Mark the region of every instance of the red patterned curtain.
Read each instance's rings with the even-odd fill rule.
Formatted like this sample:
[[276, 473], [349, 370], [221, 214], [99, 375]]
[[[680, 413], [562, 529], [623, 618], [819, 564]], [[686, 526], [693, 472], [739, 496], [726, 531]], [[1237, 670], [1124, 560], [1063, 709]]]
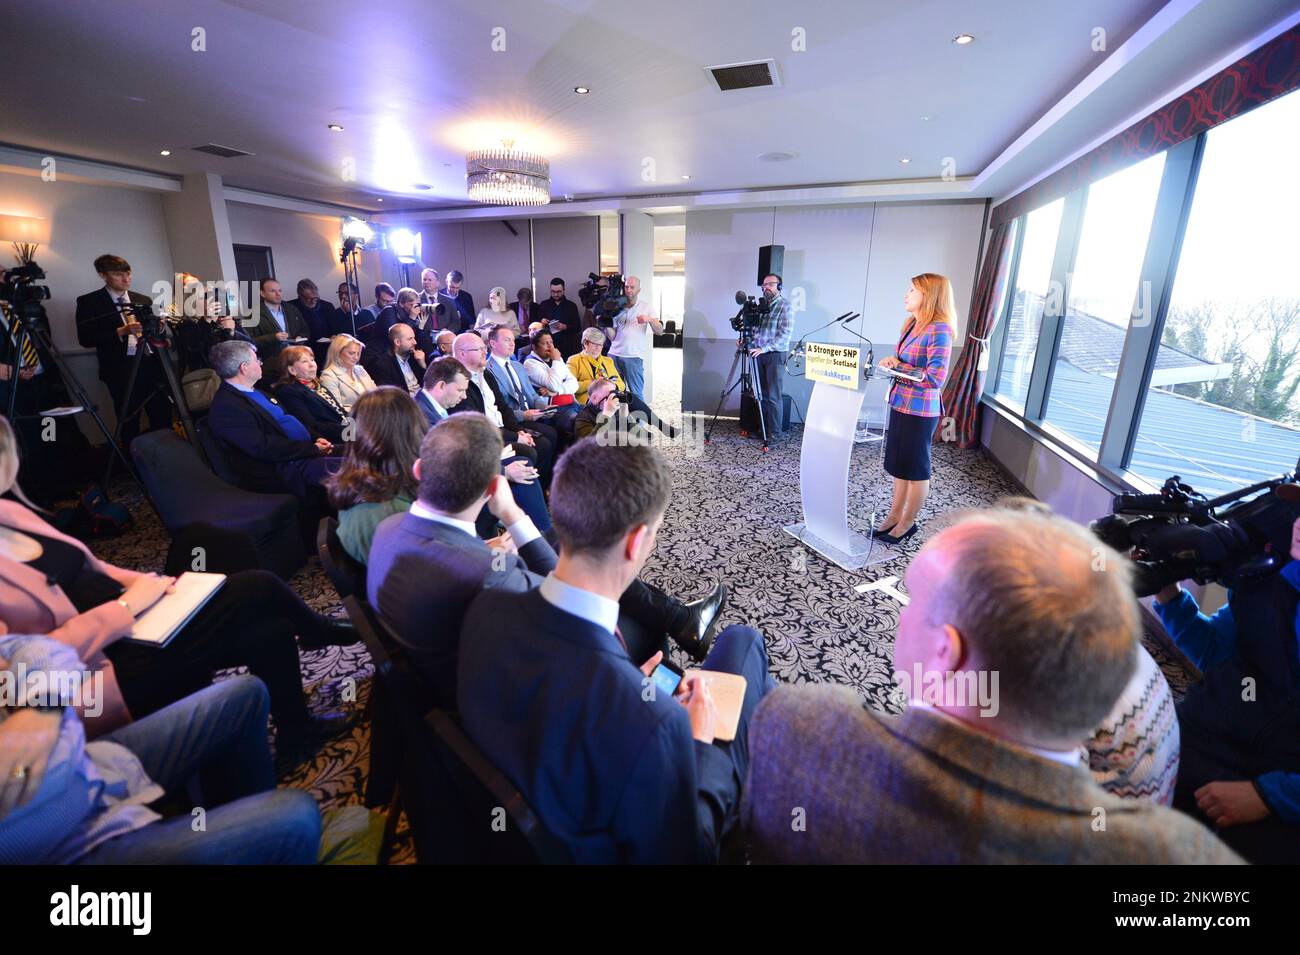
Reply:
[[966, 343], [948, 377], [943, 393], [944, 418], [935, 434], [935, 441], [950, 441], [964, 450], [978, 447], [978, 415], [984, 384], [986, 363], [981, 360], [985, 354], [1002, 305], [1009, 271], [1011, 242], [1016, 224], [1015, 220], [995, 226], [974, 295], [967, 325]]

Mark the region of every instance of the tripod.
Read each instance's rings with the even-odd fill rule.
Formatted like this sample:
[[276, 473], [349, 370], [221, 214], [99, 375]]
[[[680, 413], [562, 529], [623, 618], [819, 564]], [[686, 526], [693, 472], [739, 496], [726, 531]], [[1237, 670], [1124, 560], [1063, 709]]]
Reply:
[[[97, 407], [70, 369], [54, 342], [45, 323], [43, 308], [36, 320], [26, 321], [17, 320], [6, 304], [0, 301], [8, 328], [7, 334], [11, 345], [9, 388], [6, 415], [11, 422], [16, 422], [17, 393], [23, 382], [20, 373], [22, 349], [25, 343], [29, 341], [36, 350], [38, 358], [48, 374], [50, 369], [56, 370], [73, 404], [89, 415], [105, 439], [112, 455], [109, 460], [110, 470], [114, 456], [120, 461], [147, 501], [152, 501], [131, 462], [100, 415]], [[22, 415], [23, 418], [39, 418], [44, 416], [38, 411], [34, 414]]]
[[745, 399], [749, 399], [756, 409], [759, 431], [762, 441], [762, 451], [768, 451], [769, 441], [763, 411], [763, 401], [761, 377], [758, 372], [757, 359], [750, 354], [751, 343], [746, 333], [738, 347], [720, 395], [719, 402], [705, 435], [705, 444], [709, 443], [725, 400], [737, 387], [741, 387], [741, 436], [748, 436], [748, 430], [744, 427], [745, 411]]
[[[169, 331], [153, 313], [150, 306], [133, 304], [128, 307], [137, 316], [147, 319], [141, 323], [146, 330], [156, 325], [158, 332], [152, 336], [147, 333], [142, 339], [133, 358], [122, 403], [122, 413], [119, 417], [114, 444], [120, 447], [121, 435], [125, 424], [142, 411], [153, 394], [147, 392], [134, 407], [132, 401], [141, 366], [147, 355], [151, 353], [157, 356], [171, 400], [181, 421], [188, 440], [194, 448], [200, 449], [197, 432], [177, 376]], [[102, 483], [107, 488], [115, 462], [110, 458]]]

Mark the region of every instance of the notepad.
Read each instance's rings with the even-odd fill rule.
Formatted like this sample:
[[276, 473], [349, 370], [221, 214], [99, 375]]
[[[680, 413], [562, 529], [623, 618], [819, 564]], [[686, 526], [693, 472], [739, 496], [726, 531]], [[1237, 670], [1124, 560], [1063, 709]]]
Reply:
[[183, 628], [225, 582], [226, 574], [186, 572], [176, 579], [172, 593], [165, 594], [161, 599], [136, 619], [131, 631], [124, 639], [159, 647], [165, 647], [179, 630]]
[[697, 674], [703, 678], [707, 685], [717, 711], [718, 716], [714, 731], [715, 740], [730, 741], [735, 739], [744, 701], [747, 682], [744, 676], [726, 672], [700, 669], [687, 671], [688, 676]]

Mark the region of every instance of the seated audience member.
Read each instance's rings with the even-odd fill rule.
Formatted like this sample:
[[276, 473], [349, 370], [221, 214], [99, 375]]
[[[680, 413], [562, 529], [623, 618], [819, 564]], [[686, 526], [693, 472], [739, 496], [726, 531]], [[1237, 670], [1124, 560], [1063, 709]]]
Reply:
[[313, 350], [306, 346], [289, 346], [281, 355], [283, 370], [281, 379], [275, 389], [275, 395], [287, 412], [305, 425], [313, 439], [323, 438], [335, 446], [341, 446], [347, 442], [344, 432], [348, 421], [348, 415], [339, 401], [317, 379], [317, 364]]
[[[689, 671], [673, 693], [657, 691], [649, 676], [663, 659], [658, 652], [647, 661], [629, 650], [619, 625], [619, 602], [651, 553], [669, 501], [672, 479], [665, 459], [650, 447], [603, 445], [589, 439], [575, 444], [557, 466], [551, 501], [561, 555], [541, 585], [521, 593], [482, 592], [470, 606], [462, 625], [457, 690], [465, 730], [491, 763], [516, 784], [545, 827], [569, 849], [576, 862], [682, 863], [716, 861], [721, 843], [736, 822], [749, 756], [749, 728], [756, 706], [773, 687], [763, 637], [753, 628], [733, 625], [719, 634], [702, 667], [745, 676], [746, 686], [735, 738], [727, 743], [716, 740], [718, 711], [701, 671]], [[607, 490], [591, 493], [592, 474], [601, 476]]]
[[[369, 313], [360, 307], [360, 290], [354, 285], [350, 286], [346, 283], [340, 283], [337, 290], [339, 305], [337, 311], [338, 334], [349, 334], [359, 338], [369, 334], [366, 320], [373, 321], [374, 318], [363, 318], [363, 315], [369, 317]], [[356, 315], [353, 311], [354, 306], [357, 310]]]
[[291, 341], [308, 339], [308, 326], [294, 305], [282, 301], [283, 292], [277, 279], [261, 279], [260, 321], [252, 331], [252, 337], [269, 380], [277, 380], [281, 372], [280, 353]]
[[[546, 325], [538, 320], [528, 325], [525, 334], [517, 338], [516, 345], [516, 358], [521, 362], [526, 361], [533, 350], [532, 338], [538, 331], [546, 329]], [[558, 348], [555, 353], [558, 357]]]
[[337, 311], [332, 305], [321, 298], [317, 285], [311, 279], [303, 278], [296, 284], [297, 298], [287, 303], [296, 309], [307, 325], [309, 342], [314, 343], [323, 338], [327, 339], [344, 330], [337, 324]]
[[397, 322], [388, 329], [384, 350], [373, 353], [367, 366], [373, 381], [380, 386], [386, 385], [403, 389], [411, 397], [419, 392], [426, 368], [425, 363], [425, 352], [417, 346], [417, 336], [411, 326], [403, 322]]
[[[444, 298], [454, 303], [459, 315], [459, 331], [463, 332], [473, 329], [476, 317], [476, 312], [472, 296], [468, 291], [462, 288], [464, 277], [460, 271], [454, 269], [447, 272]], [[447, 327], [454, 327], [449, 323]]]
[[509, 303], [508, 307], [514, 314], [516, 328], [528, 330], [534, 321], [538, 321], [533, 300], [533, 294], [531, 288], [523, 287], [517, 291], [515, 301]]
[[1270, 545], [1274, 554], [1289, 554], [1290, 560], [1276, 573], [1241, 582], [1229, 591], [1227, 603], [1211, 616], [1200, 613], [1196, 600], [1176, 583], [1158, 593], [1155, 608], [1171, 638], [1204, 674], [1204, 679], [1190, 688], [1177, 707], [1183, 748], [1174, 805], [1211, 821], [1223, 840], [1254, 863], [1300, 863], [1300, 711], [1295, 704], [1300, 691], [1300, 610], [1300, 519], [1290, 527], [1278, 526]]
[[515, 359], [514, 333], [509, 327], [493, 326], [487, 337], [490, 356], [487, 365], [487, 373], [496, 381], [497, 393], [517, 418], [527, 422], [529, 430], [541, 435], [554, 447], [559, 448], [558, 431], [547, 419], [550, 394], [542, 395], [534, 388], [522, 363]]
[[[316, 802], [304, 790], [275, 790], [275, 775], [266, 737], [269, 693], [253, 675], [235, 676], [185, 697], [160, 711], [88, 744], [79, 713], [60, 692], [69, 690], [63, 675], [82, 672], [82, 664], [69, 648], [42, 636], [0, 636], [0, 670], [23, 666], [29, 676], [41, 672], [54, 693], [33, 706], [0, 707], [0, 864], [314, 864], [319, 850], [321, 824]], [[165, 819], [148, 806], [165, 795], [195, 800], [204, 810], [204, 825], [196, 829], [191, 812]]]
[[[418, 464], [419, 498], [408, 513], [386, 519], [377, 530], [371, 549], [367, 588], [369, 598], [436, 693], [438, 705], [454, 710], [459, 625], [467, 607], [479, 591], [498, 593], [535, 588], [556, 563], [555, 551], [512, 499], [499, 465], [502, 446], [497, 430], [480, 414], [455, 415], [430, 430], [422, 442]], [[721, 584], [702, 600], [685, 605], [643, 582], [630, 580], [621, 604], [627, 613], [630, 652], [642, 663], [662, 652], [666, 633], [689, 653], [703, 658], [710, 645], [711, 630], [726, 596]], [[485, 504], [505, 526], [519, 553], [496, 554], [475, 534], [474, 519]]]
[[213, 347], [210, 352], [213, 368], [222, 380], [207, 415], [207, 424], [226, 452], [245, 489], [272, 493], [289, 491], [307, 503], [319, 502], [321, 484], [338, 460], [327, 457], [333, 450], [333, 444], [325, 438], [313, 438], [305, 425], [284, 410], [276, 399], [254, 388], [262, 375], [261, 362], [255, 349], [243, 342], [226, 342]]
[[405, 324], [413, 330], [420, 351], [426, 354], [432, 351], [434, 347], [432, 336], [435, 327], [428, 317], [419, 307], [419, 295], [414, 289], [403, 288], [397, 292], [396, 300], [380, 313], [372, 329], [369, 343], [372, 353], [381, 353], [389, 347], [391, 328], [400, 323]]
[[[912, 702], [902, 715], [890, 716], [864, 708], [858, 694], [847, 688], [792, 686], [779, 688], [761, 707], [751, 726], [751, 757], [742, 814], [754, 861], [801, 863], [1228, 863], [1240, 860], [1211, 833], [1187, 816], [1145, 800], [1121, 799], [1100, 789], [1082, 763], [1081, 743], [1112, 707], [1133, 672], [1140, 628], [1129, 563], [1077, 524], [1021, 509], [972, 512], [928, 541], [905, 572], [910, 601], [901, 611], [894, 652], [895, 675]], [[792, 831], [791, 817], [798, 807], [807, 825]]]
[[331, 506], [338, 510], [338, 534], [343, 547], [354, 560], [366, 565], [375, 529], [389, 515], [408, 511], [415, 498], [416, 482], [413, 471], [427, 426], [421, 411], [401, 389], [382, 386], [358, 399], [354, 406], [354, 438], [338, 471], [327, 479], [326, 488]]
[[532, 384], [539, 394], [552, 396], [565, 395], [575, 396], [577, 392], [578, 381], [555, 347], [553, 337], [539, 322], [531, 338], [531, 349], [527, 355], [519, 358]]
[[[598, 328], [588, 328], [582, 334], [583, 351], [569, 359], [567, 364], [578, 384], [575, 396], [578, 403], [588, 404], [589, 390], [597, 379], [606, 379], [613, 384], [620, 397], [628, 406], [628, 410], [638, 422], [658, 430], [665, 436], [671, 439], [677, 436], [679, 430], [661, 419], [642, 399], [627, 391], [612, 358], [601, 354], [601, 350], [606, 340], [604, 332]], [[575, 419], [575, 429], [579, 425]]]
[[419, 296], [419, 303], [425, 305], [436, 305], [439, 292], [440, 280], [439, 272], [432, 268], [424, 268], [421, 273], [422, 290]]
[[[431, 363], [425, 375], [423, 388], [416, 396], [416, 404], [423, 413], [429, 427], [433, 427], [449, 416], [447, 408], [459, 405], [464, 399], [469, 387], [469, 371], [453, 358], [441, 358]], [[527, 458], [507, 453], [502, 460], [502, 472], [510, 482], [510, 490], [516, 502], [531, 519], [541, 532], [548, 533], [552, 527], [549, 514], [538, 478], [538, 472]], [[495, 519], [485, 508], [476, 522], [481, 536], [490, 536], [495, 526]]]
[[[374, 287], [375, 302], [361, 309], [357, 317], [358, 334], [363, 340], [373, 333], [373, 328], [383, 310], [395, 301], [397, 294], [390, 283], [382, 282]], [[360, 334], [364, 328], [365, 335]]]
[[[444, 329], [438, 333], [435, 339], [435, 350], [438, 357], [451, 357], [454, 341], [457, 334], [448, 329]], [[429, 356], [431, 361], [434, 356], [432, 354]]]
[[5, 419], [0, 419], [0, 494], [12, 492], [19, 500], [0, 500], [0, 633], [42, 633], [74, 650], [89, 670], [104, 673], [102, 712], [91, 716], [88, 727], [92, 737], [155, 711], [209, 684], [216, 670], [246, 666], [269, 686], [280, 748], [291, 754], [316, 741], [322, 732], [335, 732], [347, 725], [343, 716], [313, 721], [304, 703], [295, 632], [305, 648], [356, 643], [357, 634], [350, 624], [337, 624], [313, 612], [283, 581], [267, 571], [246, 571], [232, 575], [163, 648], [122, 641], [137, 617], [153, 606], [171, 586], [172, 578], [128, 570], [97, 560], [81, 542], [59, 532], [23, 503], [21, 491], [14, 483], [19, 461], [12, 431]]
[[549, 474], [555, 458], [554, 445], [549, 439], [525, 425], [505, 401], [496, 385], [494, 376], [487, 373], [486, 345], [476, 333], [465, 333], [456, 337], [453, 347], [453, 355], [470, 373], [470, 380], [465, 399], [458, 406], [446, 409], [453, 414], [470, 411], [484, 414], [500, 428], [503, 440], [512, 447], [515, 455], [525, 458], [541, 473], [544, 488], [549, 482]]
[[586, 403], [588, 388], [598, 378], [606, 378], [613, 382], [621, 393], [626, 391], [626, 386], [619, 374], [612, 358], [601, 354], [606, 341], [605, 333], [600, 328], [588, 328], [581, 334], [582, 350], [568, 358], [567, 365], [579, 384], [574, 396], [579, 403]]
[[330, 344], [320, 382], [331, 393], [346, 412], [350, 412], [352, 405], [359, 396], [378, 387], [361, 363], [361, 357], [364, 347], [362, 342], [350, 335], [343, 334], [335, 337]]
[[[1149, 799], [1161, 805], [1168, 805], [1172, 802], [1179, 764], [1180, 736], [1173, 694], [1161, 669], [1140, 642], [1137, 649], [1137, 662], [1132, 676], [1107, 715], [1084, 742], [1086, 761], [1094, 781], [1109, 793], [1126, 798]], [[1005, 497], [996, 504], [1000, 509], [1028, 511], [1050, 519], [1054, 514], [1049, 506], [1031, 497]]]
[[478, 313], [474, 328], [474, 331], [486, 338], [489, 332], [493, 326], [501, 326], [510, 328], [518, 335], [520, 327], [517, 318], [514, 313], [507, 308], [505, 290], [501, 287], [495, 287], [489, 291], [489, 306]]

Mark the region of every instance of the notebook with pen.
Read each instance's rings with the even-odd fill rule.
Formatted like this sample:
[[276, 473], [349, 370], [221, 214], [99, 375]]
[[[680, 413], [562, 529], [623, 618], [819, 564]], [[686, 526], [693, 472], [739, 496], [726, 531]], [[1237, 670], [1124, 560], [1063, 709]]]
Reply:
[[211, 598], [226, 580], [226, 574], [187, 572], [177, 578], [171, 593], [166, 594], [136, 619], [131, 631], [123, 639], [159, 647], [165, 647], [171, 640]]

